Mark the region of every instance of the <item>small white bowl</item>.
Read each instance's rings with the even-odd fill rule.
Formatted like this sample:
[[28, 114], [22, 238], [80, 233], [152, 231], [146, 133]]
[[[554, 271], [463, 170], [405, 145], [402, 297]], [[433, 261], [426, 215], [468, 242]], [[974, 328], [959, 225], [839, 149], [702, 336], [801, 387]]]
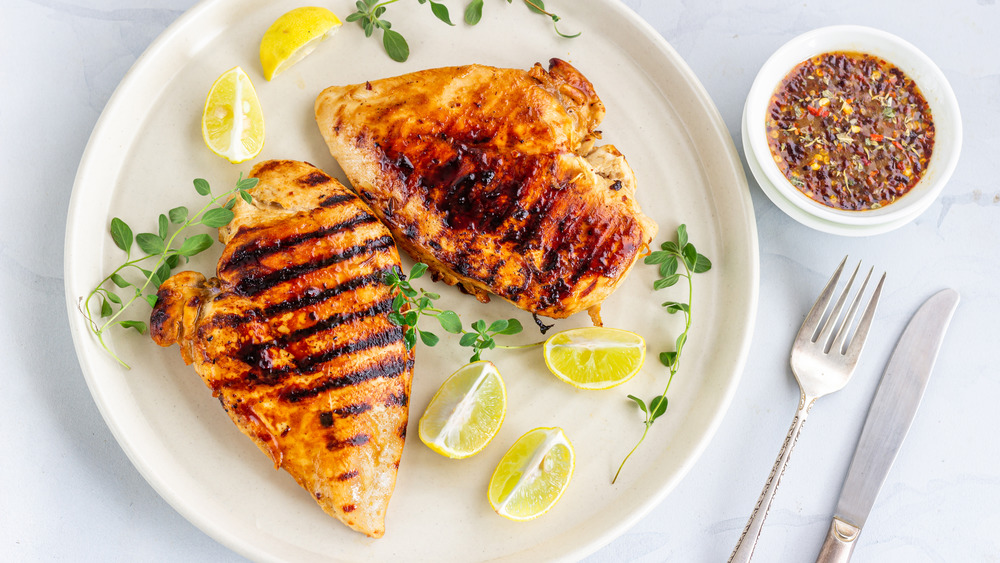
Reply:
[[[939, 195], [955, 169], [961, 148], [962, 130], [960, 111], [953, 91], [940, 69], [925, 55], [911, 44], [887, 32], [862, 26], [831, 26], [811, 31], [794, 38], [776, 51], [761, 68], [749, 92], [743, 113], [742, 134], [745, 153], [751, 171], [765, 193], [778, 207], [799, 222], [824, 232], [853, 236], [861, 236], [882, 233], [905, 225], [926, 210]], [[916, 83], [929, 105], [935, 129], [935, 140], [931, 157], [921, 179], [905, 194], [896, 201], [879, 209], [858, 211], [839, 210], [824, 205], [807, 196], [790, 183], [775, 163], [767, 140], [765, 118], [770, 99], [783, 78], [798, 64], [814, 56], [833, 51], [846, 51], [866, 53], [883, 59], [899, 68]]]

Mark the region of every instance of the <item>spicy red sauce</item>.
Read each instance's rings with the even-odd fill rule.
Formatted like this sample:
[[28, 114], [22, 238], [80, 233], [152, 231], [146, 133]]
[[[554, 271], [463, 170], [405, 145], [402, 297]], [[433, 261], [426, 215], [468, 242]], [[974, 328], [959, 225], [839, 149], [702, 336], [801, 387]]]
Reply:
[[831, 52], [816, 56], [799, 64], [785, 77], [772, 96], [766, 117], [766, 127], [770, 149], [776, 163], [788, 180], [807, 196], [829, 207], [847, 210], [875, 209], [891, 203], [909, 191], [925, 172], [934, 144], [934, 127], [929, 106], [915, 83], [894, 65], [871, 55], [852, 52]]

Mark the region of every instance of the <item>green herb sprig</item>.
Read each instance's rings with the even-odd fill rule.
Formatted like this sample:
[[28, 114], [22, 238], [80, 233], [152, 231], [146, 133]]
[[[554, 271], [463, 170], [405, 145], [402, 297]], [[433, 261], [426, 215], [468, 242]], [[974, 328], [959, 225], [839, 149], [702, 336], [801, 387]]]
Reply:
[[[664, 391], [647, 402], [631, 394], [627, 397], [633, 401], [645, 416], [643, 433], [635, 445], [622, 461], [612, 481], [614, 484], [628, 460], [644, 441], [653, 423], [666, 412], [668, 405], [667, 395], [671, 382], [679, 369], [681, 356], [691, 325], [691, 305], [693, 298], [693, 274], [706, 272], [712, 268], [711, 260], [697, 252], [695, 247], [688, 239], [686, 225], [682, 224], [678, 228], [676, 241], [666, 241], [661, 246], [661, 250], [653, 252], [645, 258], [644, 263], [658, 266], [660, 277], [653, 284], [654, 290], [661, 290], [676, 285], [682, 278], [687, 280], [687, 301], [671, 301], [662, 302], [662, 307], [670, 314], [682, 313], [684, 317], [684, 329], [676, 339], [674, 351], [667, 351], [659, 353], [659, 362], [669, 369], [669, 375]], [[681, 265], [684, 271], [678, 271]]]
[[[387, 10], [386, 6], [399, 0], [357, 0], [355, 4], [356, 11], [345, 17], [347, 22], [358, 22], [367, 37], [371, 37], [377, 30], [381, 30], [383, 47], [390, 58], [398, 62], [406, 62], [410, 53], [409, 45], [401, 33], [392, 29], [392, 23], [383, 17]], [[581, 34], [568, 35], [561, 32], [557, 25], [561, 18], [556, 14], [546, 11], [543, 0], [522, 0], [531, 11], [548, 17], [552, 20], [555, 31], [560, 37], [573, 38]], [[464, 13], [464, 21], [469, 25], [476, 25], [481, 19], [485, 0], [472, 0], [467, 6]], [[456, 25], [451, 21], [449, 10], [445, 4], [431, 0], [417, 0], [420, 5], [429, 4], [433, 14], [437, 19], [450, 26]], [[507, 0], [509, 5], [514, 0]]]
[[431, 348], [441, 340], [438, 335], [430, 331], [418, 328], [420, 319], [425, 316], [436, 318], [442, 329], [451, 334], [461, 334], [460, 346], [472, 348], [473, 352], [470, 362], [479, 361], [484, 351], [498, 347], [494, 337], [501, 335], [512, 335], [521, 332], [523, 328], [520, 322], [515, 319], [497, 320], [487, 325], [486, 321], [480, 319], [472, 323], [471, 330], [465, 330], [458, 314], [454, 311], [441, 309], [435, 306], [435, 301], [440, 298], [439, 294], [412, 287], [411, 281], [419, 278], [429, 269], [426, 264], [418, 262], [412, 267], [408, 276], [393, 272], [385, 274], [385, 282], [396, 292], [389, 317], [391, 323], [404, 328], [404, 342], [407, 349], [413, 349], [418, 339]]
[[346, 21], [351, 22], [358, 21], [364, 31], [366, 37], [371, 37], [376, 29], [382, 30], [382, 39], [385, 50], [394, 61], [401, 62], [407, 60], [409, 53], [409, 46], [401, 34], [391, 29], [391, 22], [380, 17], [387, 11], [385, 6], [399, 0], [389, 0], [380, 3], [376, 0], [357, 0], [356, 5], [357, 11], [347, 16]]
[[[176, 207], [158, 217], [157, 232], [133, 234], [131, 227], [116, 216], [110, 223], [110, 234], [116, 246], [126, 253], [125, 261], [104, 278], [83, 300], [81, 309], [102, 347], [124, 367], [130, 367], [110, 349], [104, 339], [105, 332], [114, 325], [146, 334], [148, 328], [145, 322], [120, 318], [135, 301], [143, 300], [152, 308], [156, 305], [158, 288], [181, 262], [205, 251], [214, 244], [214, 238], [205, 232], [186, 237], [176, 249], [173, 245], [181, 234], [196, 226], [218, 228], [229, 224], [234, 215], [231, 208], [236, 204], [235, 193], [249, 203], [253, 199], [249, 192], [258, 183], [258, 179], [241, 177], [232, 190], [213, 196], [209, 183], [203, 179], [195, 179], [193, 183], [198, 194], [210, 198], [208, 203], [192, 215], [186, 206]], [[133, 249], [136, 245], [145, 255], [133, 259]], [[139, 279], [134, 283], [125, 276]], [[141, 266], [153, 262], [148, 269]], [[172, 224], [178, 227], [170, 233]], [[122, 291], [123, 295], [116, 292], [115, 287]]]
[[[561, 19], [559, 16], [546, 10], [545, 5], [543, 0], [522, 0], [527, 7], [533, 12], [539, 14], [547, 16], [552, 20], [555, 33], [564, 38], [575, 38], [581, 35], [581, 32], [571, 35], [561, 32], [558, 27], [558, 23]], [[484, 0], [472, 0], [467, 6], [464, 15], [465, 22], [470, 25], [475, 25], [481, 20], [484, 4]], [[508, 4], [512, 4], [514, 0], [507, 0]]]

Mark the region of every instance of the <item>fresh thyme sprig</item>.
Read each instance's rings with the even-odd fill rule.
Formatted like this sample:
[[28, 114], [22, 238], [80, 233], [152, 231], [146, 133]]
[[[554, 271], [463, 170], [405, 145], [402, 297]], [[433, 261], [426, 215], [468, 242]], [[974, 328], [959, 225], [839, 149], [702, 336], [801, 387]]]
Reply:
[[[392, 23], [383, 17], [387, 9], [387, 5], [397, 2], [399, 0], [357, 0], [355, 4], [356, 10], [345, 18], [349, 22], [358, 22], [364, 31], [366, 37], [371, 37], [376, 30], [381, 30], [383, 46], [389, 57], [398, 62], [403, 62], [408, 59], [410, 52], [409, 46], [402, 34], [392, 28]], [[560, 37], [571, 38], [578, 37], [580, 33], [569, 35], [562, 33], [558, 28], [559, 16], [546, 10], [543, 0], [522, 0], [531, 11], [548, 17], [552, 20], [555, 31]], [[433, 15], [439, 20], [450, 26], [456, 25], [451, 21], [449, 10], [445, 4], [431, 0], [416, 0], [421, 4], [429, 4]], [[472, 0], [467, 6], [464, 13], [464, 21], [469, 25], [475, 25], [481, 20], [484, 0]], [[506, 0], [510, 4], [514, 0]]]
[[411, 281], [419, 278], [429, 269], [426, 264], [418, 262], [412, 267], [408, 276], [393, 272], [386, 274], [385, 281], [395, 292], [393, 303], [393, 312], [388, 316], [391, 322], [404, 328], [404, 342], [407, 349], [413, 349], [418, 339], [429, 347], [433, 347], [440, 341], [440, 337], [432, 332], [418, 328], [420, 317], [427, 316], [436, 318], [442, 329], [452, 334], [463, 334], [459, 342], [460, 346], [472, 348], [473, 352], [470, 362], [479, 361], [483, 352], [498, 347], [494, 336], [518, 334], [524, 328], [517, 319], [496, 320], [488, 325], [481, 319], [472, 323], [471, 330], [465, 330], [458, 314], [453, 311], [437, 308], [434, 303], [441, 295], [412, 287]]
[[[124, 367], [130, 367], [110, 349], [104, 339], [105, 332], [112, 326], [119, 326], [145, 334], [148, 329], [146, 322], [120, 319], [124, 312], [136, 301], [141, 299], [152, 307], [156, 305], [158, 287], [171, 275], [172, 269], [179, 265], [182, 258], [187, 260], [211, 247], [215, 240], [210, 234], [202, 233], [186, 237], [177, 249], [172, 246], [180, 234], [195, 226], [217, 228], [227, 225], [233, 218], [232, 207], [236, 204], [235, 193], [249, 203], [252, 199], [249, 190], [256, 186], [258, 179], [241, 177], [234, 188], [219, 195], [213, 195], [209, 183], [203, 179], [195, 179], [193, 183], [198, 194], [212, 199], [192, 216], [186, 207], [176, 207], [158, 217], [157, 232], [133, 234], [131, 227], [116, 216], [110, 223], [110, 234], [116, 246], [126, 253], [125, 261], [107, 276], [82, 300], [81, 309], [102, 347]], [[146, 255], [132, 258], [134, 245]], [[113, 290], [112, 285], [120, 290], [126, 290], [123, 297]], [[149, 269], [139, 266], [150, 261], [155, 261]], [[180, 225], [171, 234], [169, 225]], [[134, 283], [124, 276], [139, 280]], [[227, 200], [223, 205], [218, 202]]]
[[[672, 381], [679, 368], [681, 356], [691, 325], [691, 305], [693, 298], [692, 274], [709, 271], [712, 265], [708, 258], [698, 253], [694, 245], [688, 241], [687, 226], [683, 224], [678, 227], [676, 241], [666, 241], [661, 246], [661, 250], [653, 252], [644, 259], [644, 263], [658, 266], [660, 278], [653, 283], [654, 290], [660, 290], [676, 285], [682, 278], [687, 280], [687, 300], [683, 302], [675, 301], [667, 301], [661, 304], [669, 314], [684, 313], [684, 329], [676, 339], [674, 350], [659, 353], [659, 361], [669, 369], [669, 377], [662, 393], [654, 397], [647, 403], [631, 394], [627, 397], [634, 402], [645, 416], [643, 433], [635, 445], [622, 461], [612, 481], [616, 481], [627, 461], [643, 442], [654, 422], [666, 412], [668, 405], [667, 395]], [[679, 266], [683, 266], [683, 271], [679, 272]]]

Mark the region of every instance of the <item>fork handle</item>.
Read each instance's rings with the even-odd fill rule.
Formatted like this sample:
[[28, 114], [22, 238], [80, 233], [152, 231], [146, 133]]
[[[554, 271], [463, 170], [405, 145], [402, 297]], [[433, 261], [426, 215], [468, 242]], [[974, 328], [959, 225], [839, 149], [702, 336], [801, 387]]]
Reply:
[[745, 563], [750, 561], [765, 520], [781, 478], [787, 465], [792, 451], [800, 433], [811, 406], [815, 398], [802, 395], [799, 406], [773, 467], [747, 524], [734, 550], [729, 559], [729, 563]]

